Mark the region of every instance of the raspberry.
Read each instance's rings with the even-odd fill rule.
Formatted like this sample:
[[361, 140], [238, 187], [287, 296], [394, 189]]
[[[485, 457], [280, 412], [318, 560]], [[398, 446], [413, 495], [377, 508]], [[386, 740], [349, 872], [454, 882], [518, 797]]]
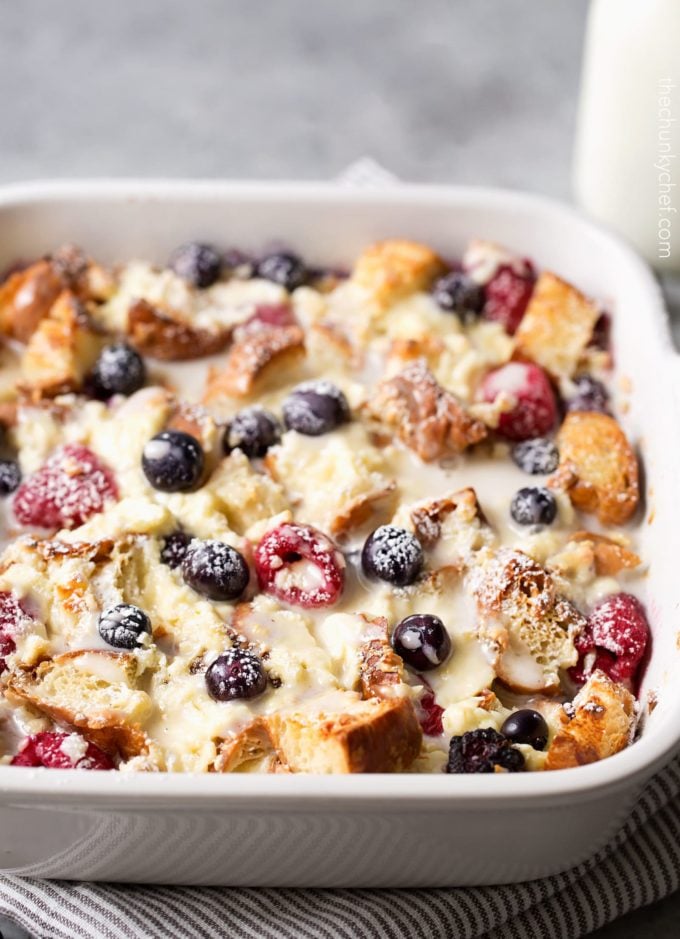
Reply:
[[630, 683], [634, 681], [648, 644], [650, 632], [643, 606], [636, 597], [625, 593], [619, 593], [608, 597], [596, 606], [589, 618], [586, 630], [576, 639], [575, 644], [580, 656], [578, 664], [570, 670], [570, 675], [577, 684], [583, 683], [594, 669], [602, 669], [612, 680], [623, 683]]
[[31, 620], [22, 608], [14, 594], [7, 592], [0, 592], [0, 674], [6, 670], [5, 658], [15, 652], [16, 646], [13, 636], [22, 630]]
[[264, 331], [297, 325], [297, 320], [290, 306], [283, 304], [258, 305], [252, 315], [235, 329], [234, 336], [235, 341], [241, 341], [251, 335]]
[[344, 559], [325, 535], [310, 526], [292, 523], [284, 523], [266, 534], [255, 550], [254, 558], [260, 589], [275, 596], [281, 601], [306, 608], [329, 606], [338, 600], [344, 587], [345, 567]]
[[88, 742], [81, 735], [46, 731], [32, 735], [25, 740], [20, 750], [12, 760], [10, 765], [19, 766], [57, 768], [72, 768], [94, 770], [111, 770], [116, 768], [109, 756], [93, 744]]
[[433, 691], [426, 691], [419, 703], [421, 712], [420, 717], [420, 723], [424, 734], [432, 736], [437, 736], [443, 734], [443, 728], [442, 717], [445, 710], [437, 704]]
[[553, 428], [557, 419], [557, 403], [549, 380], [544, 370], [534, 363], [512, 362], [487, 374], [483, 381], [481, 390], [484, 401], [493, 402], [503, 392], [513, 397], [516, 402], [512, 408], [499, 416], [498, 432], [512, 441], [520, 441], [545, 435]]
[[489, 773], [504, 769], [509, 772], [517, 772], [526, 768], [523, 754], [511, 745], [509, 740], [492, 728], [484, 728], [467, 732], [460, 736], [453, 736], [450, 742], [449, 758], [446, 768], [447, 773]]
[[482, 313], [485, 319], [501, 323], [510, 335], [515, 333], [525, 312], [534, 287], [535, 275], [530, 263], [525, 261], [521, 272], [511, 265], [500, 265], [491, 279], [486, 285], [485, 292], [486, 299]]
[[68, 444], [57, 451], [50, 457], [43, 467], [21, 484], [14, 498], [14, 511], [17, 521], [23, 525], [41, 528], [73, 528], [82, 524], [93, 515], [102, 511], [107, 501], [116, 499], [118, 494], [113, 474], [88, 447], [77, 444]]

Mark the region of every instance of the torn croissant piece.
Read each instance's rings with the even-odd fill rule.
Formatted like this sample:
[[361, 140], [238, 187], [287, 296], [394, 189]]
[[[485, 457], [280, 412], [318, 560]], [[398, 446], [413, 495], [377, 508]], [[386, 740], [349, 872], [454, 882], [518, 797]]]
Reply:
[[381, 307], [385, 307], [401, 299], [409, 294], [428, 287], [436, 276], [444, 272], [445, 265], [441, 258], [430, 248], [420, 243], [401, 239], [391, 239], [374, 244], [365, 250], [357, 260], [351, 275], [351, 280], [369, 292], [376, 303]]
[[540, 364], [555, 378], [572, 376], [592, 336], [594, 326], [600, 315], [599, 307], [574, 287], [550, 272], [544, 272], [538, 278], [526, 310], [515, 335], [516, 350], [519, 355]]
[[484, 424], [470, 415], [450, 392], [441, 387], [422, 360], [418, 360], [393, 377], [382, 381], [365, 407], [367, 414], [379, 424], [389, 429], [424, 461], [429, 462], [459, 453], [487, 437], [487, 430]]
[[273, 772], [280, 771], [278, 759], [265, 722], [262, 718], [256, 718], [238, 733], [222, 740], [218, 746], [218, 754], [211, 769], [216, 772], [225, 773], [247, 770], [251, 766], [257, 764], [260, 772]]
[[105, 342], [105, 337], [94, 325], [85, 308], [72, 291], [65, 290], [60, 293], [46, 317], [41, 320], [30, 337], [21, 361], [22, 378], [20, 389], [34, 397], [52, 396], [80, 389], [88, 373], [94, 364]]
[[638, 462], [635, 453], [622, 429], [615, 419], [606, 414], [592, 411], [575, 411], [567, 414], [556, 440], [560, 455], [560, 464], [557, 471], [548, 481], [550, 486], [567, 492], [574, 506], [584, 512], [596, 515], [601, 524], [620, 525], [628, 521], [636, 511], [640, 499]]
[[485, 535], [489, 535], [488, 522], [479, 504], [474, 488], [467, 487], [433, 500], [417, 504], [411, 508], [410, 517], [416, 534], [423, 547], [431, 549], [443, 538], [449, 541], [454, 541], [463, 553], [480, 547], [488, 541], [488, 537], [482, 537], [482, 530], [486, 529]]
[[126, 759], [148, 751], [148, 740], [142, 726], [152, 711], [152, 701], [145, 692], [137, 688], [137, 661], [132, 654], [95, 650], [80, 650], [60, 654], [50, 661], [44, 661], [31, 671], [12, 670], [8, 674], [5, 694], [14, 704], [27, 704], [56, 721], [77, 729], [88, 739], [107, 752], [119, 752]]
[[551, 742], [544, 768], [548, 770], [563, 769], [592, 763], [610, 756], [622, 750], [631, 742], [636, 724], [636, 705], [634, 696], [620, 683], [614, 682], [602, 671], [596, 670], [591, 675], [569, 706], [568, 713], [574, 716], [564, 715], [564, 723]]
[[497, 652], [495, 667], [498, 676], [511, 690], [521, 694], [554, 694], [560, 690], [560, 671], [575, 664], [578, 657], [573, 639], [586, 625], [586, 619], [571, 603], [558, 593], [554, 580], [550, 573], [522, 552], [503, 549], [472, 579], [479, 615], [478, 633], [481, 639]]
[[570, 536], [570, 541], [589, 545], [593, 553], [595, 572], [597, 576], [614, 576], [624, 570], [631, 570], [640, 565], [641, 560], [638, 555], [619, 542], [607, 536], [586, 531], [579, 531]]
[[396, 772], [408, 769], [420, 752], [422, 733], [412, 702], [406, 698], [394, 698], [383, 700], [373, 697], [363, 700], [349, 692], [335, 693], [306, 701], [306, 708], [283, 710], [267, 716], [267, 725], [281, 762], [295, 772], [318, 773], [371, 773]]
[[255, 331], [247, 331], [233, 343], [224, 365], [210, 371], [204, 398], [206, 404], [225, 396], [244, 398], [262, 391], [273, 383], [284, 384], [288, 375], [298, 366], [305, 353], [304, 332], [298, 325], [290, 325], [282, 327], [266, 328]]
[[359, 649], [360, 665], [360, 685], [363, 698], [377, 697], [381, 699], [392, 697], [404, 682], [404, 673], [403, 660], [394, 651], [390, 642], [388, 624], [385, 618], [363, 614], [359, 614], [366, 624], [364, 639]]
[[229, 344], [231, 337], [231, 329], [224, 329], [213, 331], [196, 328], [169, 310], [163, 310], [142, 299], [133, 302], [128, 311], [127, 332], [129, 341], [135, 346], [140, 353], [160, 360], [171, 361], [191, 360], [220, 352]]

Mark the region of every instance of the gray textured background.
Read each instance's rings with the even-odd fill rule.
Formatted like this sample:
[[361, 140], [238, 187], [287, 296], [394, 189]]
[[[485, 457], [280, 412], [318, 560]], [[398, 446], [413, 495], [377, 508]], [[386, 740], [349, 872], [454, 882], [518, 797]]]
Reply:
[[[0, 0], [0, 181], [52, 176], [104, 175], [305, 178], [331, 178], [357, 157], [368, 153], [403, 178], [418, 181], [496, 184], [570, 198], [570, 164], [587, 0], [409, 0], [158, 0], [102, 2], [87, 0]], [[601, 939], [632, 939], [641, 935], [672, 936], [680, 935], [680, 898], [674, 897], [598, 933]]]

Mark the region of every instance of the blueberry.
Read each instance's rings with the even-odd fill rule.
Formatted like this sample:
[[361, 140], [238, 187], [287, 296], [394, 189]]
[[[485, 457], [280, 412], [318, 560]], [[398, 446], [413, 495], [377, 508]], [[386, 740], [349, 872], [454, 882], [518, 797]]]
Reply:
[[146, 382], [146, 368], [143, 360], [137, 351], [125, 342], [120, 342], [104, 347], [93, 368], [88, 383], [91, 394], [98, 399], [105, 400], [115, 394], [130, 395], [140, 389]]
[[441, 309], [458, 314], [463, 321], [471, 321], [481, 313], [485, 300], [483, 288], [477, 284], [467, 275], [461, 272], [455, 271], [447, 274], [435, 282], [432, 292], [433, 298]]
[[595, 411], [609, 414], [609, 394], [604, 384], [590, 375], [584, 374], [573, 380], [576, 390], [574, 395], [566, 401], [567, 411]]
[[514, 712], [506, 719], [501, 728], [501, 733], [514, 743], [530, 744], [536, 750], [543, 750], [547, 744], [549, 730], [546, 720], [540, 712], [532, 709], [526, 708]]
[[140, 640], [143, 634], [151, 632], [151, 624], [149, 618], [145, 612], [136, 606], [122, 603], [109, 609], [100, 615], [98, 624], [99, 632], [104, 641], [115, 648], [128, 649], [134, 649], [142, 644]]
[[279, 442], [281, 435], [281, 426], [276, 416], [260, 407], [255, 406], [243, 410], [237, 414], [226, 428], [224, 436], [224, 451], [229, 454], [233, 449], [238, 448], [249, 458], [263, 457], [271, 446]]
[[184, 581], [198, 593], [212, 600], [219, 601], [229, 601], [237, 598], [244, 592], [249, 580], [249, 569], [242, 555], [235, 549], [226, 543], [216, 540], [199, 541], [194, 539], [188, 547], [181, 565]]
[[169, 262], [170, 268], [180, 277], [193, 286], [204, 289], [211, 286], [217, 281], [220, 275], [222, 262], [220, 254], [210, 245], [196, 242], [189, 242], [179, 247], [172, 256]]
[[549, 525], [554, 521], [557, 511], [557, 504], [554, 496], [548, 489], [541, 487], [525, 487], [517, 491], [511, 502], [510, 511], [513, 519], [520, 525]]
[[548, 475], [557, 469], [559, 462], [559, 453], [557, 447], [550, 439], [540, 437], [522, 441], [515, 444], [511, 452], [513, 461], [522, 470], [533, 475]]
[[413, 534], [404, 529], [389, 525], [383, 525], [376, 529], [367, 539], [363, 547], [361, 557], [362, 569], [367, 576], [379, 579], [397, 586], [405, 586], [413, 583], [421, 572], [424, 562], [423, 550], [419, 541]]
[[317, 380], [303, 383], [295, 388], [284, 402], [282, 408], [285, 426], [302, 434], [310, 436], [318, 436], [329, 432], [350, 419], [350, 409], [344, 394], [338, 387], [326, 380]]
[[301, 259], [295, 254], [288, 252], [277, 252], [264, 256], [256, 266], [256, 276], [266, 279], [280, 285], [288, 291], [292, 291], [306, 282], [308, 273]]
[[11, 494], [19, 487], [22, 477], [19, 465], [16, 461], [8, 460], [0, 460], [0, 496], [5, 496]]
[[173, 569], [179, 567], [183, 560], [188, 547], [192, 540], [192, 536], [182, 531], [176, 531], [165, 537], [160, 554], [160, 561]]
[[450, 637], [443, 623], [438, 617], [428, 614], [416, 614], [407, 617], [396, 626], [392, 635], [392, 645], [395, 651], [407, 665], [418, 672], [429, 671], [441, 665], [450, 655], [452, 646]]
[[185, 492], [195, 489], [203, 475], [205, 461], [202, 446], [195, 437], [180, 431], [163, 431], [151, 439], [144, 447], [142, 457], [142, 468], [148, 481], [155, 489], [165, 492]]
[[525, 767], [524, 755], [511, 745], [509, 740], [492, 728], [479, 728], [454, 737], [450, 740], [449, 757], [445, 772], [452, 774], [469, 773], [488, 773], [495, 772], [497, 767], [510, 772], [522, 771]]
[[244, 698], [250, 699], [260, 695], [266, 690], [267, 676], [259, 657], [249, 650], [232, 648], [215, 659], [206, 671], [205, 678], [208, 693], [215, 700], [221, 702]]

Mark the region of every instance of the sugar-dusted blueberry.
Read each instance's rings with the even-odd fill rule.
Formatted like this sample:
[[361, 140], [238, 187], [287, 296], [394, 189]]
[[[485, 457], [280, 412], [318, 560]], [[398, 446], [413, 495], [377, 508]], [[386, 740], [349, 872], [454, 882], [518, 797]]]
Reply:
[[551, 491], [543, 487], [525, 487], [517, 491], [511, 502], [510, 510], [513, 520], [521, 525], [549, 525], [554, 521], [557, 511], [557, 502]]
[[208, 244], [196, 242], [189, 242], [176, 249], [169, 262], [169, 267], [180, 277], [193, 286], [203, 289], [211, 286], [218, 280], [221, 270], [222, 260], [220, 255], [215, 248]]
[[333, 430], [350, 419], [350, 409], [344, 394], [336, 385], [326, 380], [313, 380], [297, 386], [284, 401], [282, 409], [286, 428], [308, 436], [319, 436]]
[[243, 698], [250, 699], [260, 695], [267, 689], [267, 676], [260, 658], [254, 653], [246, 649], [232, 648], [215, 659], [206, 671], [205, 678], [208, 693], [214, 700], [222, 702]]
[[534, 475], [548, 475], [557, 469], [559, 462], [559, 452], [554, 442], [547, 438], [540, 437], [517, 442], [511, 449], [512, 458], [516, 465], [525, 472]]
[[146, 379], [146, 369], [144, 361], [137, 351], [125, 342], [118, 342], [105, 347], [100, 354], [93, 368], [87, 384], [92, 396], [102, 400], [105, 400], [116, 394], [129, 396], [144, 386]]
[[610, 413], [609, 394], [604, 384], [587, 373], [574, 379], [575, 393], [567, 399], [566, 406], [568, 411], [595, 411], [605, 413]]
[[458, 271], [454, 271], [447, 274], [435, 282], [432, 291], [432, 297], [442, 310], [455, 313], [464, 321], [473, 320], [481, 313], [485, 300], [484, 289], [465, 273]]
[[291, 291], [303, 285], [307, 281], [308, 272], [302, 260], [295, 254], [291, 252], [274, 252], [263, 257], [256, 266], [256, 276], [269, 280]]
[[450, 655], [452, 646], [449, 634], [441, 619], [431, 614], [415, 614], [405, 618], [395, 628], [392, 635], [392, 645], [395, 651], [409, 667], [419, 672], [432, 670], [443, 664]]
[[249, 568], [243, 556], [233, 547], [222, 541], [212, 539], [204, 541], [193, 540], [187, 549], [181, 565], [182, 574], [186, 583], [198, 593], [212, 600], [222, 602], [237, 599], [246, 589], [249, 579]]
[[142, 468], [148, 481], [155, 489], [165, 492], [184, 492], [193, 490], [198, 486], [203, 475], [205, 461], [203, 449], [199, 441], [191, 435], [181, 431], [168, 430], [155, 435], [144, 447], [142, 457]]
[[492, 728], [479, 728], [451, 738], [446, 772], [451, 774], [490, 773], [500, 770], [515, 772], [525, 770], [525, 760], [523, 754], [510, 744], [510, 740]]
[[151, 633], [151, 623], [149, 618], [143, 610], [131, 604], [122, 603], [106, 610], [100, 615], [98, 627], [101, 637], [108, 644], [116, 648], [129, 650], [140, 646], [142, 637]]
[[514, 712], [506, 719], [501, 728], [501, 734], [513, 742], [530, 745], [535, 749], [540, 751], [544, 749], [547, 743], [549, 731], [547, 722], [541, 713], [531, 708], [524, 708]]
[[279, 442], [281, 436], [282, 428], [278, 418], [270, 412], [258, 406], [253, 406], [240, 411], [225, 428], [224, 439], [224, 449], [227, 454], [238, 447], [249, 459], [263, 457], [271, 446]]
[[413, 583], [422, 571], [424, 560], [423, 549], [415, 535], [404, 529], [390, 525], [383, 525], [372, 532], [364, 544], [361, 557], [362, 569], [367, 576], [388, 582], [396, 586], [405, 586]]
[[0, 460], [0, 496], [4, 496], [9, 495], [16, 491], [21, 483], [22, 477], [21, 471], [18, 462], [11, 460]]
[[163, 544], [160, 553], [160, 561], [173, 569], [179, 567], [183, 560], [189, 545], [193, 537], [184, 531], [178, 530], [166, 536], [163, 540]]

